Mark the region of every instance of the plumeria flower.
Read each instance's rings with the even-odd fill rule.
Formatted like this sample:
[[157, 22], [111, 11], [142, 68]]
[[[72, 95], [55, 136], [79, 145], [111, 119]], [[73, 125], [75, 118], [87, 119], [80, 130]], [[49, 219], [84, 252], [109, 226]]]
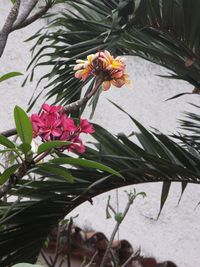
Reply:
[[55, 138], [61, 136], [62, 132], [61, 125], [61, 120], [58, 118], [57, 118], [56, 114], [50, 113], [51, 114], [47, 114], [44, 118], [43, 125], [40, 127], [39, 132], [39, 133], [42, 138], [42, 140], [46, 140], [47, 141]]
[[74, 70], [78, 70], [75, 73], [75, 77], [83, 80], [84, 82], [88, 77], [92, 76], [99, 77], [103, 80], [102, 84], [103, 90], [107, 91], [110, 87], [112, 85], [119, 88], [123, 86], [124, 85], [130, 86], [131, 82], [130, 82], [128, 74], [125, 73], [125, 70], [126, 66], [124, 62], [125, 60], [124, 58], [118, 57], [114, 58], [110, 53], [109, 51], [105, 50], [104, 52], [100, 52], [92, 55], [88, 55], [87, 60], [79, 60], [75, 61], [78, 63], [74, 68]]
[[81, 77], [82, 81], [84, 81], [92, 74], [94, 67], [92, 65], [88, 65], [88, 66], [82, 69], [76, 71], [75, 76], [75, 77], [80, 79]]
[[93, 62], [96, 58], [97, 60], [98, 54], [97, 52], [96, 54], [92, 54], [87, 56], [87, 60], [82, 60], [80, 59], [76, 60], [76, 64], [77, 63], [79, 64], [75, 65], [74, 70], [78, 70], [82, 68], [86, 68], [88, 65], [93, 64]]
[[40, 137], [43, 142], [47, 142], [53, 140], [68, 141], [72, 144], [59, 148], [59, 150], [64, 151], [66, 148], [70, 151], [76, 151], [79, 153], [85, 153], [85, 147], [80, 137], [80, 133], [93, 133], [94, 131], [93, 126], [85, 119], [80, 119], [80, 122], [77, 126], [73, 119], [68, 117], [64, 112], [64, 108], [61, 106], [51, 106], [47, 104], [42, 104], [42, 110], [41, 114], [31, 114], [30, 120], [32, 124], [33, 130], [33, 134], [34, 138]]
[[62, 109], [63, 111], [63, 107], [61, 106], [51, 106], [47, 104], [43, 104], [42, 107], [43, 110], [48, 113], [54, 113], [54, 114], [61, 111]]
[[80, 127], [80, 132], [85, 133], [94, 133], [94, 129], [92, 125], [89, 123], [87, 119], [80, 119], [80, 124], [79, 129]]
[[108, 70], [124, 70], [125, 68], [125, 66], [124, 61], [126, 60], [120, 57], [115, 58], [111, 55], [109, 51], [105, 50], [104, 52], [100, 52], [99, 56], [99, 60], [102, 62], [103, 66], [103, 68], [107, 69]]
[[112, 85], [118, 88], [120, 88], [124, 85], [127, 85], [129, 88], [131, 84], [131, 80], [130, 82], [129, 77], [128, 75], [123, 73], [123, 74], [119, 76], [120, 75], [116, 75], [117, 77], [117, 79], [113, 73], [112, 77], [113, 75], [112, 79], [106, 80], [103, 82], [102, 86], [104, 91], [107, 91], [111, 86]]
[[97, 60], [98, 54], [92, 54], [87, 56], [87, 60], [79, 60], [81, 59], [76, 60], [77, 65], [74, 66], [74, 70], [77, 70], [75, 74], [76, 79], [77, 78], [81, 78], [84, 81], [90, 76], [94, 69], [94, 65], [93, 63], [96, 58]]

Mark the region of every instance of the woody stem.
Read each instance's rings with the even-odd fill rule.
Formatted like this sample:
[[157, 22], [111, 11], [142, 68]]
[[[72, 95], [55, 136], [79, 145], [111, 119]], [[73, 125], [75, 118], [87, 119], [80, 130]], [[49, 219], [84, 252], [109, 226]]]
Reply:
[[[97, 78], [95, 85], [91, 91], [85, 96], [81, 99], [70, 104], [64, 107], [65, 112], [68, 113], [69, 113], [78, 109], [85, 105], [98, 90], [103, 82], [103, 79], [101, 78]], [[6, 137], [10, 137], [17, 134], [16, 128], [14, 128], [9, 130], [1, 132], [0, 135], [2, 135]]]
[[65, 112], [69, 113], [78, 109], [85, 105], [98, 90], [102, 84], [104, 80], [101, 78], [97, 78], [95, 85], [91, 91], [85, 96], [81, 99], [74, 102], [64, 107]]

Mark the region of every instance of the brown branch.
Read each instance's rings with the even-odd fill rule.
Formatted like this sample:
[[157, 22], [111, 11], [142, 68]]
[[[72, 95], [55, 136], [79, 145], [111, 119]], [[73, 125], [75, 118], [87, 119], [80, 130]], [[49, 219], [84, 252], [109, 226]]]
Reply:
[[27, 2], [24, 8], [22, 9], [24, 10], [20, 13], [15, 22], [13, 25], [12, 30], [14, 27], [14, 29], [19, 27], [28, 17], [36, 5], [39, 1], [40, 0], [31, 0], [27, 1]]
[[29, 0], [23, 8], [22, 12], [20, 12], [21, 8], [21, 0], [16, 0], [16, 2], [15, 3], [11, 9], [3, 27], [0, 32], [0, 57], [1, 57], [4, 51], [8, 38], [9, 34], [13, 31], [23, 28], [29, 25], [34, 22], [45, 14], [53, 4], [53, 2], [48, 1], [44, 7], [43, 7], [37, 12], [33, 15], [29, 17], [29, 16], [39, 1], [40, 0]]
[[10, 189], [14, 187], [19, 180], [26, 174], [30, 166], [30, 163], [25, 161], [21, 164], [16, 172], [16, 173], [10, 175], [10, 176], [7, 182], [4, 183], [0, 188], [0, 199], [5, 196]]
[[1, 132], [0, 134], [6, 137], [10, 137], [17, 134], [17, 132], [16, 128], [11, 129], [6, 131]]
[[8, 36], [12, 30], [13, 25], [17, 18], [19, 12], [19, 8], [21, 3], [21, 0], [16, 0], [15, 4], [13, 6], [10, 11], [8, 16], [7, 17], [4, 25], [0, 32], [0, 57], [1, 57], [5, 48], [7, 42]]
[[97, 79], [94, 87], [86, 96], [81, 99], [74, 102], [66, 106], [65, 107], [64, 109], [66, 113], [70, 113], [77, 110], [86, 104], [96, 92], [97, 92], [103, 81], [100, 77], [99, 79]]
[[[102, 79], [97, 79], [96, 83], [94, 87], [86, 96], [81, 99], [70, 104], [66, 106], [65, 107], [64, 109], [66, 113], [69, 113], [78, 109], [85, 105], [98, 90], [101, 85], [103, 81]], [[17, 134], [17, 132], [15, 128], [9, 130], [1, 132], [0, 135], [2, 135], [6, 137], [10, 137]]]
[[52, 5], [49, 1], [45, 6], [41, 7], [41, 8], [38, 12], [24, 20], [22, 23], [14, 24], [12, 30], [13, 31], [23, 28], [31, 24], [40, 18], [45, 14], [46, 14], [46, 13]]

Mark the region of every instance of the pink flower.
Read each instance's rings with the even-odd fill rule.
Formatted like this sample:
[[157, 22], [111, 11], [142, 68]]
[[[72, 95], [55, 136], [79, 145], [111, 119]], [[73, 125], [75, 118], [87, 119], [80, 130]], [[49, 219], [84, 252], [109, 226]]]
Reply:
[[105, 50], [104, 52], [100, 52], [99, 59], [100, 62], [101, 60], [104, 69], [111, 70], [111, 71], [114, 70], [122, 70], [124, 71], [126, 64], [125, 66], [124, 59], [119, 57], [115, 58], [108, 52], [110, 51]]
[[51, 106], [47, 104], [43, 104], [42, 107], [43, 110], [48, 113], [56, 113], [64, 109], [63, 108], [62, 106]]
[[82, 79], [82, 81], [84, 81], [90, 76], [93, 71], [93, 65], [91, 64], [86, 67], [82, 69], [76, 71], [75, 76], [77, 78]]
[[82, 140], [78, 137], [77, 137], [72, 140], [73, 142], [73, 144], [69, 146], [69, 150], [71, 151], [75, 150], [80, 154], [84, 153], [85, 151], [85, 146], [83, 144]]
[[40, 120], [40, 118], [38, 114], [32, 114], [30, 118], [30, 119], [32, 123], [33, 133], [33, 137], [37, 137], [39, 132], [39, 124], [40, 124], [44, 123]]
[[76, 78], [82, 79], [82, 81], [84, 81], [93, 73], [94, 69], [94, 62], [97, 58], [98, 57], [98, 53], [94, 54], [92, 54], [87, 56], [87, 60], [82, 60], [80, 59], [76, 60], [76, 64], [77, 63], [74, 67], [74, 70], [76, 70], [75, 75]]
[[80, 127], [79, 125], [80, 129], [80, 132], [85, 133], [94, 133], [95, 131], [93, 127], [88, 121], [87, 119], [80, 119]]
[[66, 114], [64, 114], [61, 116], [61, 120], [62, 126], [64, 131], [75, 131], [77, 127], [76, 126], [73, 120], [73, 119], [67, 117]]
[[130, 86], [131, 85], [131, 81], [129, 80], [129, 76], [127, 74], [123, 73], [122, 72], [122, 76], [121, 73], [113, 73], [111, 79], [109, 80], [105, 80], [102, 85], [104, 91], [107, 91], [110, 87], [112, 85], [118, 88], [120, 88], [124, 85]]
[[43, 126], [42, 124], [39, 130], [39, 133], [43, 140], [54, 140], [54, 137], [58, 137], [61, 136], [62, 132], [61, 128], [60, 130], [61, 120], [56, 118], [58, 117], [55, 114], [51, 113], [45, 116], [43, 123]]
[[42, 140], [44, 142], [55, 140], [68, 141], [72, 144], [58, 148], [62, 151], [66, 149], [70, 151], [76, 151], [79, 153], [85, 153], [85, 147], [82, 141], [79, 136], [82, 133], [93, 133], [94, 131], [93, 126], [85, 119], [80, 119], [79, 127], [76, 125], [73, 119], [68, 117], [64, 112], [64, 108], [61, 106], [51, 106], [47, 104], [42, 104], [42, 114], [32, 114], [30, 118], [31, 123], [33, 128], [34, 137], [35, 139], [38, 135]]

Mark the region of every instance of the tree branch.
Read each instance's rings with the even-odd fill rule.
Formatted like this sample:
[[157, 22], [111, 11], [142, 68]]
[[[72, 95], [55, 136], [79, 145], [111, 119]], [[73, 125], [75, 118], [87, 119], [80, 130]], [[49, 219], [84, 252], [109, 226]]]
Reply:
[[25, 7], [24, 7], [22, 12], [19, 15], [13, 26], [13, 28], [16, 28], [20, 26], [28, 17], [36, 5], [39, 1], [40, 0], [29, 0], [28, 3], [26, 3]]
[[4, 51], [7, 41], [8, 37], [11, 32], [25, 27], [34, 22], [43, 16], [53, 4], [54, 3], [50, 1], [46, 2], [45, 6], [41, 7], [41, 9], [33, 15], [29, 17], [29, 16], [36, 5], [39, 1], [40, 0], [29, 0], [23, 8], [22, 12], [18, 12], [21, 7], [21, 0], [16, 0], [15, 4], [12, 7], [4, 25], [0, 32], [0, 57], [1, 57]]
[[31, 16], [27, 18], [23, 21], [21, 23], [17, 23], [13, 25], [12, 31], [14, 31], [25, 27], [31, 24], [43, 16], [49, 9], [52, 5], [49, 1], [45, 6], [41, 7], [41, 8], [38, 12]]
[[100, 77], [99, 79], [97, 79], [94, 87], [86, 96], [81, 99], [74, 102], [66, 106], [64, 109], [66, 113], [71, 113], [71, 112], [76, 110], [80, 108], [86, 104], [97, 91], [101, 85], [103, 81]]
[[[69, 113], [76, 110], [80, 108], [87, 103], [96, 92], [97, 92], [103, 81], [102, 79], [97, 79], [96, 83], [94, 87], [86, 96], [81, 99], [70, 104], [64, 107], [65, 112], [68, 113]], [[1, 132], [0, 135], [2, 135], [6, 137], [10, 137], [17, 134], [17, 132], [15, 128], [9, 130]]]
[[6, 137], [10, 137], [17, 134], [16, 128], [11, 129], [6, 131], [1, 132], [0, 134]]
[[4, 25], [0, 32], [0, 57], [1, 57], [5, 48], [7, 41], [9, 33], [13, 30], [12, 29], [13, 25], [17, 18], [19, 12], [19, 8], [21, 3], [21, 0], [16, 0], [15, 4], [13, 6], [10, 11], [9, 15], [8, 15]]
[[10, 176], [7, 182], [3, 184], [0, 188], [0, 199], [5, 196], [10, 189], [14, 187], [19, 180], [25, 175], [30, 167], [30, 163], [29, 163], [25, 161], [21, 164], [16, 172], [16, 173], [10, 175]]

